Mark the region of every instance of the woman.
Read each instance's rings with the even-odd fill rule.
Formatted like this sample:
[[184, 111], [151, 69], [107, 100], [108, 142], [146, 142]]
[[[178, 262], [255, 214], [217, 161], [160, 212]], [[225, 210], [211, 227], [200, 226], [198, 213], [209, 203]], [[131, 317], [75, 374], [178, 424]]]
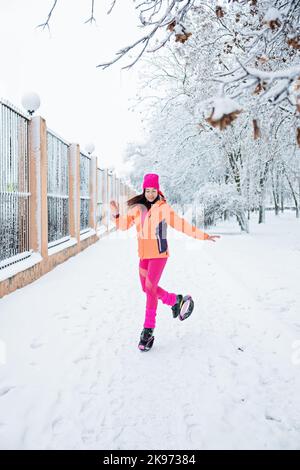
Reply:
[[139, 349], [144, 350], [150, 349], [154, 340], [153, 332], [155, 324], [157, 304], [159, 298], [164, 304], [172, 306], [173, 318], [179, 317], [182, 321], [191, 314], [193, 303], [189, 310], [182, 314], [186, 307], [185, 302], [193, 302], [190, 296], [184, 297], [180, 294], [170, 293], [158, 286], [159, 281], [169, 256], [169, 251], [166, 233], [168, 225], [192, 237], [203, 240], [215, 241], [220, 236], [212, 236], [203, 232], [196, 227], [191, 225], [184, 219], [179, 217], [167, 202], [159, 187], [159, 175], [150, 173], [145, 175], [143, 181], [143, 193], [138, 195], [126, 202], [129, 208], [127, 215], [120, 216], [119, 211], [119, 205], [114, 201], [110, 201], [110, 208], [116, 224], [117, 229], [126, 230], [135, 224], [138, 238], [139, 272], [140, 281], [147, 298], [144, 326], [140, 338]]

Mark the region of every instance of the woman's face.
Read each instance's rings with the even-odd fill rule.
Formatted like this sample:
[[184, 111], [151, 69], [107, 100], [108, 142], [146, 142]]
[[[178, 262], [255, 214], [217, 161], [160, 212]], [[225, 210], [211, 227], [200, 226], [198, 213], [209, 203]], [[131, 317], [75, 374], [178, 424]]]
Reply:
[[156, 198], [158, 194], [158, 190], [155, 188], [145, 188], [145, 196], [148, 201], [151, 202]]

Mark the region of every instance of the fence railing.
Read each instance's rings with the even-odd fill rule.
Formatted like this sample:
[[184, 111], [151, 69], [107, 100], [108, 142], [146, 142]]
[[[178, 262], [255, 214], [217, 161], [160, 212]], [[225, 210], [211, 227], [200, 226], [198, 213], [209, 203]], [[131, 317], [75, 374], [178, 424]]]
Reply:
[[1, 100], [0, 103], [0, 268], [4, 266], [8, 262], [13, 263], [30, 255], [29, 226], [29, 201], [30, 197], [29, 186], [29, 163], [28, 140], [28, 129], [29, 119], [14, 107]]
[[97, 157], [89, 156], [82, 152], [78, 144], [69, 143], [47, 128], [45, 120], [38, 116], [32, 118], [4, 100], [0, 98], [0, 270], [29, 256], [34, 252], [38, 252], [46, 258], [52, 247], [73, 238], [79, 243], [83, 233], [103, 228], [108, 232], [110, 225], [110, 213], [109, 202], [112, 198], [118, 201], [121, 195], [129, 197], [134, 194], [130, 188], [111, 172], [97, 166]]
[[80, 228], [81, 232], [89, 228], [90, 202], [90, 184], [91, 162], [91, 158], [80, 151]]
[[[107, 201], [113, 199], [113, 188], [112, 183], [113, 183], [112, 179], [112, 175], [111, 173], [107, 173]], [[107, 207], [108, 216], [108, 220], [110, 220], [110, 207]]]
[[104, 194], [106, 181], [105, 176], [105, 170], [100, 168], [97, 168], [97, 202], [96, 219], [97, 227], [100, 227], [102, 223], [104, 216], [104, 203], [105, 199]]
[[47, 130], [47, 157], [48, 162], [47, 177], [47, 193], [48, 215], [48, 241], [49, 247], [70, 238], [69, 225], [69, 195], [68, 152], [68, 144], [51, 131]]

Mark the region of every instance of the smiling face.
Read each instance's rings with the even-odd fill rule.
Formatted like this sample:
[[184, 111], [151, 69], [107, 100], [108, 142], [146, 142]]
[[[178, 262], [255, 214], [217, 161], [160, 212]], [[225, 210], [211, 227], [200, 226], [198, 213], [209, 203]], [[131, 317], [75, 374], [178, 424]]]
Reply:
[[148, 201], [151, 202], [156, 199], [156, 198], [158, 194], [158, 190], [155, 188], [145, 188], [145, 196]]

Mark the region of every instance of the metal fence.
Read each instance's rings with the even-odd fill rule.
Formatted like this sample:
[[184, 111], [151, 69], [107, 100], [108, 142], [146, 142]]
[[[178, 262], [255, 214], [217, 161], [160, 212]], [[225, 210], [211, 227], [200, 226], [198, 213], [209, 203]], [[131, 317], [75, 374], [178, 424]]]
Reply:
[[49, 247], [69, 239], [69, 185], [68, 144], [49, 130], [47, 132], [47, 156], [48, 160], [47, 177], [48, 228], [48, 239]]
[[110, 200], [114, 199], [113, 194], [113, 177], [112, 173], [108, 172], [107, 175], [107, 202], [108, 200], [107, 209], [107, 223], [109, 224], [111, 221], [111, 211], [109, 203]]
[[[30, 181], [29, 131], [31, 118], [8, 102], [0, 98], [0, 269], [8, 266], [30, 256], [33, 251], [31, 247], [39, 230], [40, 219], [33, 217], [31, 226], [30, 210], [35, 210], [36, 205], [41, 210], [42, 195], [35, 187], [34, 201], [31, 201], [30, 184], [38, 184], [35, 179], [40, 177], [33, 174], [33, 181]], [[47, 176], [48, 240], [48, 247], [59, 244], [70, 238], [70, 211], [74, 204], [70, 207], [69, 186], [69, 155], [70, 145], [48, 128], [45, 135], [47, 144], [46, 154]], [[97, 201], [96, 216], [97, 226], [108, 226], [110, 222], [110, 214], [109, 201], [120, 197], [127, 187], [120, 182], [118, 178], [106, 169], [96, 168], [97, 189], [96, 200]], [[80, 233], [86, 233], [90, 228], [91, 192], [95, 197], [90, 184], [91, 172], [91, 157], [80, 151]], [[78, 180], [74, 182], [76, 188]]]
[[29, 241], [29, 166], [28, 143], [28, 127], [29, 119], [20, 111], [15, 109], [4, 101], [0, 99], [0, 269], [19, 260], [30, 256]]
[[90, 184], [90, 176], [91, 158], [80, 152], [80, 232], [87, 230], [89, 227], [90, 201], [90, 194], [89, 190]]
[[96, 216], [97, 226], [101, 226], [103, 223], [104, 218], [105, 196], [105, 170], [103, 169], [97, 168], [97, 209]]

